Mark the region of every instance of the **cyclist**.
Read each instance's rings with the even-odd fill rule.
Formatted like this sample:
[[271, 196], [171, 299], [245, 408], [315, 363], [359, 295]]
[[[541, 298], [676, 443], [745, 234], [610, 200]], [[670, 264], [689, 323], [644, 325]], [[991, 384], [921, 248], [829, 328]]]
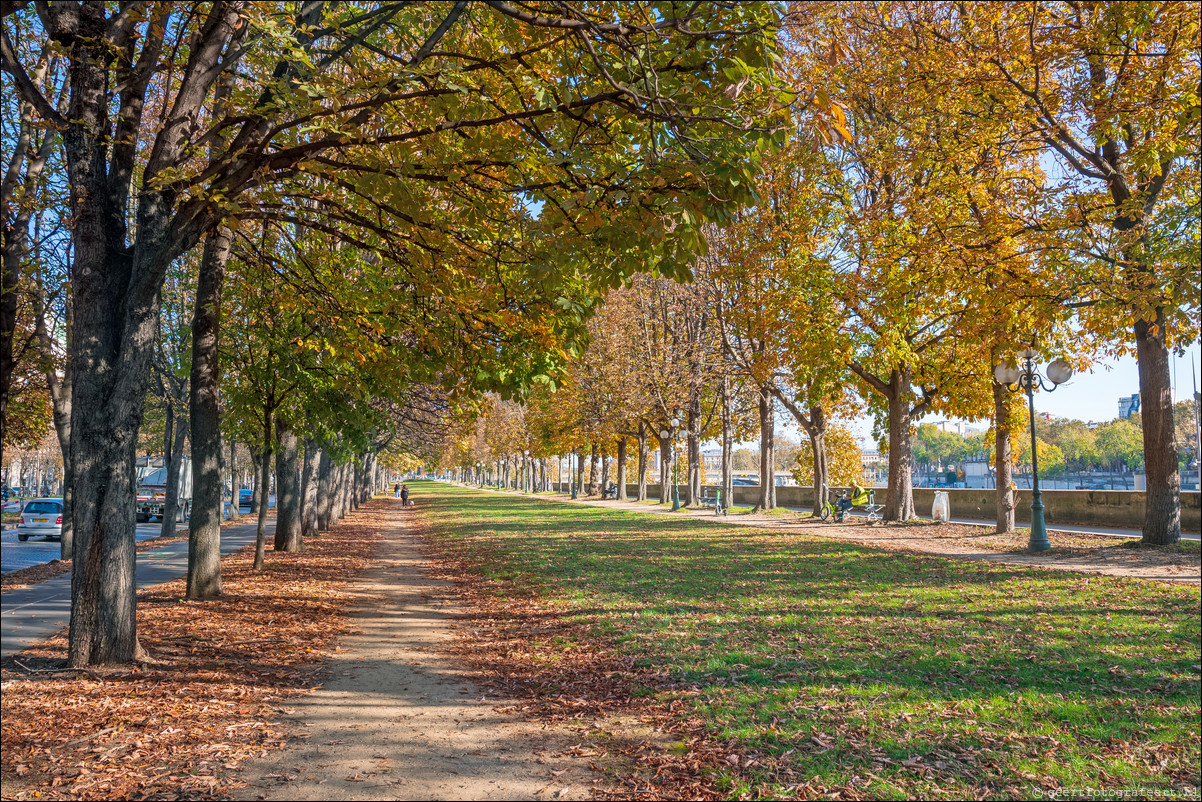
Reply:
[[839, 510], [839, 514], [836, 520], [842, 523], [844, 515], [854, 507], [869, 503], [869, 496], [868, 491], [855, 479], [852, 487], [850, 499], [846, 496], [838, 500]]

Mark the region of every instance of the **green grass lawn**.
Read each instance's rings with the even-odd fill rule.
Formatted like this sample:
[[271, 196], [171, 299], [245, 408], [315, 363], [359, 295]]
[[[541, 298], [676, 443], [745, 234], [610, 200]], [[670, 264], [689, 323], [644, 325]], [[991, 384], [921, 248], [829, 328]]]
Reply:
[[741, 748], [777, 757], [775, 771], [727, 779], [731, 795], [791, 796], [797, 784], [815, 777], [817, 786], [853, 788], [867, 798], [1030, 798], [1041, 789], [1161, 789], [1197, 799], [1199, 755], [1199, 589], [1150, 582], [893, 553], [821, 538], [439, 486], [422, 487], [423, 515], [447, 546], [476, 560], [480, 572], [514, 580], [553, 602], [564, 618], [692, 690], [654, 692], [685, 699], [687, 716], [702, 716], [712, 734]]

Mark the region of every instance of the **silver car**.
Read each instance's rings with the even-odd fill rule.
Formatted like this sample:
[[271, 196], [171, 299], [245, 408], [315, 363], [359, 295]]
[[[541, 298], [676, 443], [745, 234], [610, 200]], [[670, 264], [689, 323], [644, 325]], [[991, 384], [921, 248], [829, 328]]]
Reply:
[[30, 537], [39, 535], [54, 539], [61, 539], [63, 502], [62, 498], [36, 498], [26, 502], [21, 514], [21, 518], [18, 527], [18, 540], [24, 542]]

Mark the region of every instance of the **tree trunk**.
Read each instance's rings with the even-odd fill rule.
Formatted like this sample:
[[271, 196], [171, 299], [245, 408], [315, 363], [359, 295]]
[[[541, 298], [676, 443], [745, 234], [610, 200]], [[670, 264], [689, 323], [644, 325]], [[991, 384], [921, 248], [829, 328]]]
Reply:
[[338, 510], [337, 521], [341, 521], [347, 514], [350, 510], [350, 487], [353, 475], [353, 470], [349, 462], [345, 462], [340, 465], [338, 491]]
[[161, 523], [160, 538], [166, 538], [173, 537], [176, 530], [176, 519], [180, 511], [179, 490], [181, 469], [184, 456], [184, 447], [188, 429], [181, 425], [177, 425], [171, 451], [168, 457], [166, 484], [166, 494], [163, 519]]
[[910, 376], [908, 371], [894, 371], [887, 396], [889, 421], [889, 477], [883, 518], [888, 521], [906, 521], [916, 516], [913, 498], [912, 475], [913, 462], [911, 437], [912, 411], [910, 401]]
[[276, 423], [278, 448], [276, 459], [277, 491], [277, 520], [273, 544], [275, 551], [295, 552], [302, 550], [300, 479], [298, 457], [298, 441], [290, 421], [281, 417]]
[[638, 432], [638, 479], [637, 500], [641, 502], [647, 500], [647, 476], [649, 456], [647, 428], [645, 422], [640, 421]]
[[702, 480], [702, 467], [700, 451], [701, 439], [700, 427], [701, 423], [701, 408], [699, 395], [695, 394], [688, 407], [686, 422], [687, 482], [685, 506], [692, 506], [700, 503]]
[[320, 452], [317, 486], [317, 525], [318, 531], [325, 531], [329, 529], [330, 523], [331, 501], [331, 462], [328, 454], [323, 448]]
[[1013, 478], [1012, 434], [1010, 429], [1011, 407], [1013, 396], [1007, 388], [995, 381], [992, 385], [994, 406], [996, 498], [996, 531], [1000, 533], [1015, 532], [1015, 489]]
[[[240, 501], [240, 488], [239, 473], [236, 463], [236, 440], [231, 437], [229, 445], [229, 459], [228, 464], [230, 480], [231, 494], [231, 509], [230, 520], [236, 520], [240, 515], [240, 509], [239, 505]], [[194, 481], [194, 505], [196, 500], [195, 479]], [[194, 461], [195, 459], [195, 447], [194, 445]]]
[[[73, 558], [73, 514], [72, 510], [74, 493], [72, 475], [70, 413], [70, 384], [65, 380], [59, 390], [65, 402], [54, 402], [53, 407], [54, 425], [64, 465], [63, 478], [63, 522], [60, 541], [60, 559], [67, 560]], [[67, 371], [69, 375], [70, 368], [68, 363]], [[52, 401], [55, 394], [52, 388]]]
[[804, 428], [811, 442], [814, 494], [814, 506], [812, 511], [814, 516], [818, 516], [827, 499], [829, 480], [827, 458], [825, 447], [825, 427], [821, 428], [812, 425]]
[[248, 449], [252, 464], [252, 475], [254, 485], [252, 489], [250, 512], [253, 515], [257, 516], [261, 500], [266, 497], [263, 489], [263, 485], [261, 475], [261, 466], [262, 454], [260, 450], [252, 447]]
[[[193, 499], [189, 535], [187, 599], [215, 598], [222, 594], [220, 566], [220, 526], [222, 518], [222, 485], [219, 392], [220, 368], [219, 356], [221, 297], [225, 270], [231, 248], [229, 229], [219, 228], [206, 239], [198, 278], [196, 299], [192, 322], [192, 362], [190, 374], [190, 414]], [[238, 515], [238, 486], [231, 475], [233, 517]], [[234, 445], [231, 439], [231, 472], [233, 468]]]
[[725, 508], [729, 508], [733, 503], [733, 475], [732, 464], [733, 442], [733, 416], [730, 403], [729, 377], [724, 375], [722, 380], [721, 393], [721, 422], [722, 426], [721, 483], [720, 491], [722, 502]]
[[1176, 447], [1169, 352], [1164, 335], [1166, 323], [1163, 310], [1158, 309], [1155, 321], [1139, 320], [1134, 325], [1139, 375], [1146, 485], [1145, 500], [1146, 508], [1142, 542], [1153, 545], [1170, 545], [1179, 542], [1181, 526], [1180, 479]]
[[754, 512], [771, 510], [774, 506], [775, 496], [774, 467], [774, 408], [771, 394], [767, 387], [761, 387], [759, 393], [760, 448], [759, 495]]
[[304, 468], [301, 487], [301, 531], [302, 537], [315, 537], [318, 532], [318, 479], [322, 454], [315, 441], [307, 438], [305, 442]]
[[591, 447], [589, 466], [589, 472], [588, 495], [598, 495], [597, 483], [599, 478], [598, 467], [599, 454], [598, 445], [595, 441]]
[[671, 449], [671, 441], [667, 438], [659, 438], [660, 458], [660, 503], [668, 503], [672, 500], [671, 473], [671, 462], [672, 458]]
[[617, 459], [616, 474], [617, 494], [616, 498], [619, 500], [627, 500], [626, 483], [627, 485], [627, 442], [625, 437], [619, 437], [617, 440]]
[[253, 571], [262, 571], [265, 564], [266, 522], [269, 503], [269, 477], [272, 452], [273, 437], [272, 414], [269, 409], [264, 409], [263, 447], [259, 466], [260, 474], [256, 480], [256, 486], [261, 488], [257, 510], [257, 522], [255, 555], [253, 563]]

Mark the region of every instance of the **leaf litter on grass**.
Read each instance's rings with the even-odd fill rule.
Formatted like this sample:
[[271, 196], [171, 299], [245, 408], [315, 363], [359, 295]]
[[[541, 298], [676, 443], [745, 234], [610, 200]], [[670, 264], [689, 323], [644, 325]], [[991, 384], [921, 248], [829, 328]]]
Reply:
[[295, 553], [270, 553], [265, 571], [252, 572], [253, 545], [222, 558], [223, 598], [201, 602], [185, 600], [182, 578], [140, 591], [137, 615], [139, 639], [154, 661], [123, 668], [65, 672], [66, 639], [63, 633], [2, 662], [0, 674], [3, 683], [0, 774], [4, 799], [210, 799], [223, 798], [235, 783], [240, 762], [282, 747], [289, 734], [276, 722], [288, 699], [320, 686], [323, 676], [322, 661], [337, 648], [335, 641], [343, 627], [351, 580], [369, 566], [386, 520], [387, 506], [370, 502]]
[[[635, 771], [614, 767], [612, 796], [645, 798], [978, 797], [1020, 798], [1076, 787], [1150, 789], [1149, 794], [1196, 794], [1198, 786], [1198, 589], [901, 552], [772, 530], [758, 531], [505, 497], [441, 488], [422, 514], [442, 572], [459, 580], [470, 607], [460, 648], [482, 676], [533, 716], [580, 722], [592, 749], [633, 760]], [[655, 736], [642, 740], [607, 731], [613, 718], [639, 721]]]

